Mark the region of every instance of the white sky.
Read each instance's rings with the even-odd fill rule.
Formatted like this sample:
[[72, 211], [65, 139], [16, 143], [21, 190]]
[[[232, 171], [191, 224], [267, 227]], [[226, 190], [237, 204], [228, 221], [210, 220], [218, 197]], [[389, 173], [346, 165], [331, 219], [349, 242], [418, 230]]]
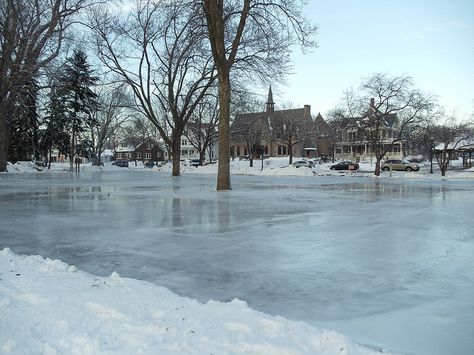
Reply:
[[313, 114], [326, 112], [337, 104], [346, 88], [352, 87], [357, 88], [362, 79], [376, 72], [388, 73], [392, 75], [408, 75], [413, 77], [416, 85], [424, 91], [438, 96], [440, 102], [448, 112], [457, 109], [459, 120], [466, 120], [474, 111], [474, 1], [470, 0], [441, 1], [437, 0], [361, 1], [349, 0], [317, 1], [309, 0], [306, 12], [311, 21], [319, 26], [317, 40], [320, 47], [303, 56], [298, 48], [294, 53], [295, 74], [288, 78], [288, 85], [274, 88], [274, 99], [277, 105], [286, 102], [291, 102], [298, 107], [309, 103]]

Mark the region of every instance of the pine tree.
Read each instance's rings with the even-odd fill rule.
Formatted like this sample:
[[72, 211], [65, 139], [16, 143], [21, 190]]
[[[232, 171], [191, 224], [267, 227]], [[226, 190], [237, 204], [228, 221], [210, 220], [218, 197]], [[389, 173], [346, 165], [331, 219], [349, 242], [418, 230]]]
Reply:
[[39, 124], [37, 108], [38, 85], [35, 78], [26, 85], [24, 85], [17, 95], [16, 98], [10, 126], [10, 143], [8, 155], [10, 161], [14, 162], [22, 160], [28, 160], [32, 158], [39, 159], [38, 142], [38, 130]]
[[40, 134], [40, 148], [43, 155], [48, 156], [49, 166], [50, 168], [51, 158], [51, 153], [53, 146], [58, 149], [60, 154], [68, 154], [70, 149], [69, 145], [70, 143], [69, 132], [67, 131], [66, 112], [64, 93], [58, 82], [54, 82], [51, 88], [51, 91], [49, 97], [49, 104], [43, 122], [43, 128]]
[[97, 95], [91, 88], [96, 85], [98, 78], [94, 76], [90, 64], [88, 63], [86, 54], [80, 50], [75, 50], [71, 58], [67, 58], [64, 71], [60, 78], [60, 82], [64, 96], [67, 127], [70, 135], [70, 149], [69, 154], [70, 164], [70, 170], [73, 171], [73, 161], [77, 155], [76, 145], [78, 140], [87, 127], [91, 128], [99, 124], [94, 117], [93, 112], [98, 107]]

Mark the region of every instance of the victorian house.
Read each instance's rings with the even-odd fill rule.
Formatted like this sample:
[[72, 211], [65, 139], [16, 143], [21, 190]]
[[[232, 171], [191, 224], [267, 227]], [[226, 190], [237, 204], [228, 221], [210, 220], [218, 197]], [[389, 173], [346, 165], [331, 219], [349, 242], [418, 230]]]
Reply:
[[335, 148], [335, 157], [338, 159], [357, 160], [355, 161], [374, 159], [374, 146], [386, 153], [384, 159], [403, 159], [404, 141], [398, 139], [398, 135], [400, 128], [399, 120], [396, 114], [384, 114], [377, 111], [375, 107], [374, 99], [371, 99], [369, 109], [360, 117], [354, 117], [346, 118], [344, 124], [339, 128], [338, 137]]

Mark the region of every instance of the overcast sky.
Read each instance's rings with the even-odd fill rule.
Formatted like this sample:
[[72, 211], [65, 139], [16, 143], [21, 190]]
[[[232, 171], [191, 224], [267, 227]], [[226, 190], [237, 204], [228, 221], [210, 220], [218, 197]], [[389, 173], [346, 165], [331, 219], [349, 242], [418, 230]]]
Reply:
[[274, 100], [277, 105], [290, 102], [295, 106], [300, 107], [305, 104], [310, 104], [312, 113], [325, 113], [341, 99], [343, 91], [351, 86], [357, 88], [362, 79], [377, 71], [394, 75], [408, 75], [413, 77], [416, 85], [422, 90], [439, 96], [439, 102], [449, 111], [457, 109], [459, 119], [467, 119], [474, 111], [474, 0], [376, 0], [309, 0], [306, 8], [308, 17], [320, 27], [317, 39], [319, 47], [309, 54], [303, 55], [299, 49], [294, 54], [295, 74], [288, 78], [288, 85], [274, 88]]

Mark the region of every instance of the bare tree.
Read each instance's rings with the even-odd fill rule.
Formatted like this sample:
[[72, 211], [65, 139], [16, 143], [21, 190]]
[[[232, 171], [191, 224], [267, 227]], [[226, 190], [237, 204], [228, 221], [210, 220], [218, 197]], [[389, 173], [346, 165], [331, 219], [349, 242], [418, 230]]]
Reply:
[[111, 13], [104, 7], [95, 10], [91, 17], [91, 28], [96, 32], [96, 43], [100, 59], [110, 70], [119, 75], [132, 91], [139, 111], [157, 127], [166, 146], [171, 148], [173, 159], [173, 175], [178, 176], [180, 172], [181, 139], [186, 123], [190, 120], [195, 109], [215, 80], [214, 65], [207, 43], [201, 16], [195, 12], [201, 8], [194, 1], [138, 1], [129, 16], [125, 20]]
[[270, 122], [269, 121], [272, 140], [275, 142], [281, 143], [288, 147], [289, 164], [293, 163], [294, 150], [295, 146], [302, 144], [308, 139], [315, 138], [315, 128], [314, 121], [309, 117], [300, 114], [300, 109], [288, 109], [275, 112]]
[[[127, 126], [123, 127], [122, 132], [123, 138], [126, 143], [134, 148], [135, 150], [150, 137], [151, 139], [153, 135], [152, 124], [147, 118], [141, 115], [135, 115]], [[137, 165], [137, 157], [135, 154], [134, 159], [136, 167]]]
[[248, 154], [250, 163], [250, 167], [253, 167], [253, 161], [261, 151], [260, 147], [268, 130], [268, 124], [261, 118], [256, 119], [254, 115], [242, 115], [238, 120], [236, 119], [232, 125], [231, 132], [232, 141], [236, 143], [244, 145]]
[[33, 80], [59, 53], [65, 37], [65, 32], [72, 23], [72, 17], [89, 4], [90, 0], [39, 0], [35, 1], [25, 0], [2, 0], [0, 4], [0, 98], [0, 172], [6, 170], [10, 130], [10, 118], [18, 107], [19, 99], [18, 95], [22, 92], [22, 88]]
[[100, 109], [93, 112], [95, 116], [95, 120], [99, 124], [91, 127], [91, 136], [93, 152], [94, 164], [100, 166], [101, 165], [101, 156], [105, 149], [107, 142], [113, 138], [117, 130], [130, 118], [132, 102], [127, 94], [123, 85], [112, 84], [103, 86], [98, 92], [98, 100]]
[[217, 135], [218, 114], [217, 103], [217, 98], [213, 95], [206, 95], [203, 101], [199, 104], [186, 128], [186, 136], [191, 144], [199, 153], [200, 165], [202, 165], [205, 159], [206, 151], [208, 151], [209, 157], [212, 163], [213, 145], [215, 143]]
[[339, 112], [348, 127], [352, 126], [355, 135], [360, 135], [369, 145], [376, 159], [375, 175], [380, 175], [380, 166], [381, 161], [394, 145], [401, 143], [404, 132], [423, 119], [435, 103], [435, 99], [415, 88], [412, 78], [405, 76], [396, 76], [392, 77], [385, 74], [376, 73], [363, 81], [360, 87], [360, 92], [356, 94], [353, 90], [348, 90], [345, 94], [345, 101]]
[[[260, 100], [254, 98], [255, 94], [243, 91], [233, 91], [232, 96], [232, 102], [231, 110], [233, 110], [235, 116], [230, 128], [231, 138], [232, 142], [240, 146], [245, 146], [245, 150], [249, 157], [250, 167], [253, 167], [253, 161], [260, 152], [260, 146], [265, 138], [269, 138], [269, 128], [268, 121], [264, 120], [264, 116], [262, 109], [266, 105]], [[257, 112], [262, 112], [262, 115], [252, 114]], [[234, 158], [235, 151], [231, 154]]]
[[472, 131], [467, 123], [457, 121], [455, 116], [453, 113], [437, 126], [433, 127], [433, 138], [437, 145], [433, 147], [438, 165], [441, 171], [441, 175], [445, 177], [451, 159], [453, 158], [457, 150], [464, 140], [472, 138]]
[[230, 113], [231, 91], [231, 69], [258, 75], [265, 80], [271, 79], [276, 81], [284, 76], [288, 69], [288, 54], [292, 43], [299, 42], [303, 48], [316, 46], [311, 37], [316, 33], [316, 27], [310, 25], [306, 20], [302, 12], [302, 2], [295, 0], [264, 0], [256, 2], [249, 0], [202, 0], [212, 52], [217, 70], [219, 87], [218, 91], [219, 99], [219, 161], [217, 183], [217, 190], [231, 190], [230, 171]]
[[335, 162], [336, 150], [336, 143], [342, 139], [341, 134], [342, 130], [346, 128], [347, 124], [344, 111], [336, 108], [329, 111], [328, 116], [328, 135], [332, 153], [332, 162]]

